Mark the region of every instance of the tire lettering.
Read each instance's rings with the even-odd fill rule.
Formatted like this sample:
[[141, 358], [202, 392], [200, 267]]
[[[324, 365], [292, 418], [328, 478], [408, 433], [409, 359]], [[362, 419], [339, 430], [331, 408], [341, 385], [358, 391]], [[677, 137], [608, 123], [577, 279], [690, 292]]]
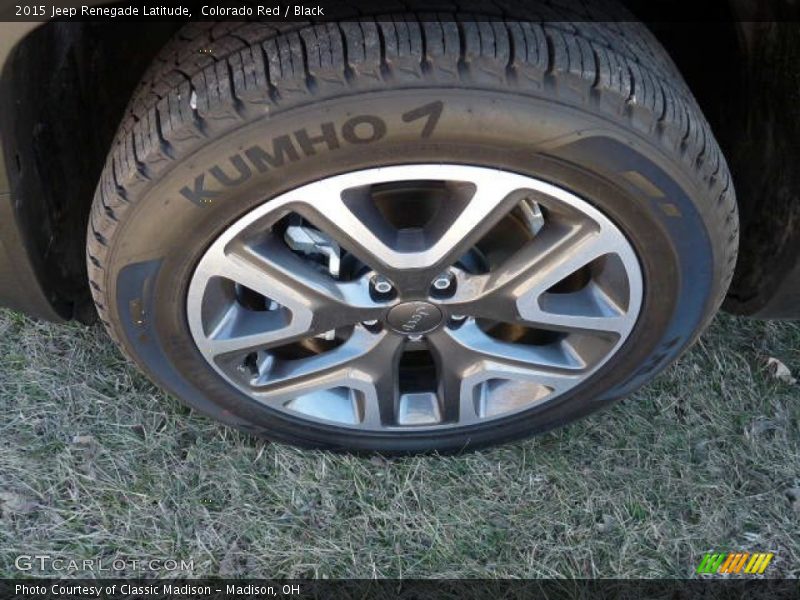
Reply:
[[267, 171], [270, 168], [277, 168], [282, 167], [285, 163], [287, 158], [292, 161], [296, 161], [300, 159], [299, 153], [293, 144], [291, 138], [287, 135], [282, 135], [272, 139], [272, 155], [264, 150], [261, 146], [257, 145], [251, 147], [245, 150], [245, 155], [257, 170], [262, 173]]
[[324, 143], [329, 150], [337, 150], [340, 146], [334, 123], [329, 122], [321, 123], [321, 135], [311, 137], [305, 129], [298, 130], [294, 132], [295, 139], [306, 156], [311, 156], [317, 154], [314, 145]]
[[250, 168], [241, 155], [235, 155], [230, 157], [231, 164], [235, 167], [239, 174], [234, 178], [229, 177], [227, 173], [217, 164], [208, 171], [217, 179], [217, 181], [226, 187], [234, 187], [243, 183], [251, 177], [252, 173]]
[[[385, 123], [381, 118], [370, 115], [359, 115], [350, 119], [343, 124], [342, 131], [342, 135], [346, 141], [352, 144], [362, 144], [374, 142], [379, 140], [386, 134], [387, 128]], [[362, 134], [366, 133], [368, 128], [371, 132], [365, 136]], [[361, 130], [361, 134], [357, 133]]]
[[402, 120], [407, 123], [413, 122], [423, 118], [427, 117], [420, 136], [424, 139], [431, 136], [443, 111], [443, 102], [436, 101], [406, 112], [402, 116]]
[[[236, 187], [250, 180], [254, 172], [263, 173], [300, 160], [301, 153], [307, 157], [314, 156], [323, 151], [334, 151], [340, 149], [344, 143], [352, 145], [363, 145], [378, 141], [387, 135], [388, 128], [387, 121], [377, 115], [361, 114], [349, 118], [338, 128], [334, 122], [324, 122], [319, 124], [318, 128], [306, 127], [272, 138], [265, 147], [259, 144], [248, 147], [241, 153], [230, 156], [227, 163], [213, 165], [207, 171], [216, 183], [207, 185], [205, 173], [197, 175], [193, 183], [180, 188], [181, 195], [198, 206], [208, 205], [221, 195], [222, 189]], [[435, 101], [410, 110], [400, 115], [401, 124], [415, 124], [419, 120], [424, 122], [419, 135], [423, 140], [431, 137], [438, 123], [444, 108], [443, 102]]]
[[205, 173], [202, 173], [195, 178], [194, 189], [184, 186], [180, 191], [182, 195], [195, 204], [199, 206], [210, 203], [215, 197], [219, 196], [219, 192], [207, 190], [204, 189], [205, 177]]

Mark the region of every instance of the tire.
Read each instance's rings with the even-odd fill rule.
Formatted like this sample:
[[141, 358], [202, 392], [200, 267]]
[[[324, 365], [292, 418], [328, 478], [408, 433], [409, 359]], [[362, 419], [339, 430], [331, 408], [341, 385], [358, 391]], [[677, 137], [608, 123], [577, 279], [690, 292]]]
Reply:
[[[194, 23], [181, 30], [146, 75], [118, 132], [94, 199], [87, 245], [90, 284], [100, 319], [115, 341], [153, 380], [196, 410], [256, 435], [305, 447], [395, 453], [464, 450], [517, 439], [566, 424], [633, 392], [655, 376], [692, 343], [717, 311], [732, 277], [738, 240], [737, 206], [726, 164], [703, 116], [670, 59], [641, 23], [482, 21], [461, 17], [421, 18], [409, 15], [374, 21], [287, 25]], [[612, 229], [619, 230], [636, 257], [625, 266], [626, 311], [637, 316], [611, 354], [574, 387], [505, 414], [456, 426], [364, 429], [265, 405], [221, 374], [223, 367], [204, 357], [193, 327], [206, 327], [190, 309], [190, 288], [218, 239], [276, 201], [317, 182], [402, 165], [448, 165], [493, 170], [500, 178], [527, 177], [549, 193], [566, 194]], [[493, 408], [518, 397], [498, 378], [498, 389], [481, 382], [469, 401]], [[331, 403], [364, 411], [367, 397], [347, 389]], [[240, 302], [241, 285], [215, 292], [227, 302]], [[557, 332], [557, 340], [578, 340], [587, 351], [595, 346], [577, 333]], [[452, 326], [453, 311], [442, 306], [441, 328]], [[601, 267], [589, 266], [589, 276], [614, 268], [606, 257]], [[439, 353], [438, 370], [461, 355]], [[562, 217], [543, 200], [547, 223]], [[634, 279], [640, 277], [642, 294], [633, 307]], [[386, 321], [377, 325], [387, 331], [396, 326]], [[482, 415], [501, 409], [475, 408]]]

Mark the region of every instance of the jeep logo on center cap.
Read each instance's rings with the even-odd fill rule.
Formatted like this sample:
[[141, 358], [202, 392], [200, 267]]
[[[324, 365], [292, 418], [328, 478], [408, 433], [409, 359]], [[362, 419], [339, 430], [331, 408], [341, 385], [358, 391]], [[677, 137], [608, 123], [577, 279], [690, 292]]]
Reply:
[[420, 301], [412, 301], [399, 304], [390, 310], [387, 316], [387, 322], [392, 329], [400, 333], [408, 335], [426, 333], [436, 328], [442, 322], [442, 313], [438, 307], [428, 302]]

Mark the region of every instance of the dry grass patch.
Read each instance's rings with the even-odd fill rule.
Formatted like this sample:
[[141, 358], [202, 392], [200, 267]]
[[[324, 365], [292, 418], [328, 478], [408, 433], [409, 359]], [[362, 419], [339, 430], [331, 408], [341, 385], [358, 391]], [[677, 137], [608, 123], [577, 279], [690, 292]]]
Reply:
[[0, 311], [0, 567], [4, 576], [16, 575], [12, 562], [18, 554], [44, 553], [71, 558], [193, 559], [193, 576], [224, 575], [307, 577], [682, 577], [691, 575], [704, 551], [761, 550], [777, 553], [768, 574], [800, 576], [800, 465], [799, 438], [800, 386], [774, 378], [764, 365], [770, 356], [780, 359], [795, 375], [800, 371], [800, 325], [789, 323], [766, 323], [721, 316], [692, 351], [644, 390], [614, 408], [560, 431], [525, 442], [463, 456], [372, 459], [298, 450], [253, 439], [192, 413], [154, 387], [120, 356], [101, 329], [36, 323], [9, 311]]

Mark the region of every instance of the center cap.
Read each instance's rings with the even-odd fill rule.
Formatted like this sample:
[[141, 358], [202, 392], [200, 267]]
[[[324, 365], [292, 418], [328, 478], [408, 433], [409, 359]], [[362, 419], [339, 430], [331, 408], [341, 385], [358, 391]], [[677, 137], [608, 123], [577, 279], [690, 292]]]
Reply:
[[428, 302], [422, 301], [410, 301], [401, 303], [390, 310], [386, 319], [389, 326], [397, 332], [409, 335], [425, 333], [434, 329], [442, 322], [442, 313], [438, 307]]

